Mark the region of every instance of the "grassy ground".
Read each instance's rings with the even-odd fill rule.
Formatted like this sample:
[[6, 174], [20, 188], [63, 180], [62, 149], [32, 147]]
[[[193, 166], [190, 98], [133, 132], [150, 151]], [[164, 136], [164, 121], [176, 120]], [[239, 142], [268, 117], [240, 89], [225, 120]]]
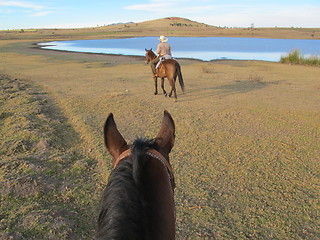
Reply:
[[65, 117], [47, 93], [39, 88], [24, 81], [10, 78], [4, 75], [0, 75], [1, 106], [0, 125], [1, 133], [0, 137], [1, 159], [1, 198], [0, 221], [1, 239], [83, 239], [90, 238], [94, 233], [94, 217], [97, 206], [93, 202], [98, 199], [100, 194], [96, 191], [99, 187], [100, 178], [96, 174], [97, 165], [95, 160], [81, 153], [81, 141], [80, 136]]
[[250, 61], [233, 61], [205, 62], [180, 60], [187, 90], [183, 96], [178, 89], [178, 102], [160, 95], [153, 96], [153, 84], [149, 66], [144, 65], [142, 58], [47, 51], [32, 49], [29, 41], [2, 41], [0, 65], [1, 79], [1, 185], [1, 221], [0, 230], [4, 239], [10, 235], [19, 239], [29, 238], [40, 239], [89, 239], [94, 237], [94, 222], [100, 194], [110, 170], [110, 158], [103, 146], [102, 127], [107, 114], [113, 111], [118, 127], [131, 143], [137, 136], [154, 137], [158, 130], [164, 108], [171, 113], [176, 123], [176, 144], [171, 155], [177, 186], [175, 194], [177, 213], [177, 239], [319, 239], [319, 180], [320, 86], [318, 78], [320, 69], [316, 67], [294, 66], [277, 63]]

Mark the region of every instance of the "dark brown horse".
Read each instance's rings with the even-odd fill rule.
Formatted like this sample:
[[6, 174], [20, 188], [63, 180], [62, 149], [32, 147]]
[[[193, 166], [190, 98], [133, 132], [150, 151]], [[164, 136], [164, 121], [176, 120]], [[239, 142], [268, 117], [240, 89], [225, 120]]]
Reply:
[[135, 140], [131, 146], [126, 142], [118, 130], [112, 114], [109, 114], [105, 124], [104, 131], [105, 143], [107, 148], [113, 159], [113, 170], [110, 175], [108, 183], [103, 195], [102, 202], [102, 208], [98, 220], [97, 239], [108, 239], [123, 240], [127, 239], [136, 240], [175, 240], [175, 218], [174, 189], [175, 185], [173, 173], [169, 160], [169, 154], [174, 144], [175, 136], [175, 127], [174, 122], [170, 114], [165, 110], [161, 127], [155, 139], [150, 140], [140, 139]]
[[[171, 90], [169, 96], [170, 98], [174, 92], [175, 101], [177, 98], [175, 83], [178, 75], [179, 82], [182, 90], [184, 93], [184, 84], [180, 66], [178, 62], [176, 60], [172, 59], [168, 59], [168, 60], [163, 61], [160, 66], [155, 75], [153, 75], [154, 80], [155, 84], [155, 90], [154, 95], [158, 94], [157, 85], [157, 78], [160, 77], [161, 79], [161, 87], [165, 96], [167, 96], [167, 94], [164, 88], [164, 78], [167, 78], [171, 87]], [[146, 57], [146, 62], [147, 64], [152, 60], [156, 58], [156, 54], [152, 51], [152, 47], [150, 50], [145, 49], [146, 53], [145, 55]]]

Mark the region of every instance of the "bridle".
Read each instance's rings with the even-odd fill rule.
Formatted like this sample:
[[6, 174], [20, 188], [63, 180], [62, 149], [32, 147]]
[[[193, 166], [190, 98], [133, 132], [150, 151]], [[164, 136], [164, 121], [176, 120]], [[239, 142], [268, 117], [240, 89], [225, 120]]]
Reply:
[[[175, 187], [175, 182], [173, 172], [173, 170], [170, 164], [166, 158], [159, 152], [153, 149], [150, 149], [146, 151], [146, 154], [154, 159], [156, 159], [162, 163], [166, 169], [171, 185], [173, 191]], [[114, 168], [116, 168], [120, 161], [132, 155], [131, 149], [129, 148], [120, 154], [120, 155], [116, 160], [114, 163]]]
[[[145, 50], [147, 51], [146, 56], [146, 62], [147, 64], [152, 60], [156, 58], [156, 55], [151, 51], [150, 53], [150, 50]], [[151, 54], [152, 52], [154, 56], [151, 56]]]

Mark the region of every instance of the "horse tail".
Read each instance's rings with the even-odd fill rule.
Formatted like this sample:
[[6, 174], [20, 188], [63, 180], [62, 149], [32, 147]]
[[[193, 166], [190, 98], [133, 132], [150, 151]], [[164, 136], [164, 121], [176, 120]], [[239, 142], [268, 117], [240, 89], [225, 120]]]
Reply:
[[185, 87], [181, 71], [181, 67], [180, 67], [179, 63], [176, 63], [176, 69], [179, 81], [179, 83], [184, 94], [185, 88]]

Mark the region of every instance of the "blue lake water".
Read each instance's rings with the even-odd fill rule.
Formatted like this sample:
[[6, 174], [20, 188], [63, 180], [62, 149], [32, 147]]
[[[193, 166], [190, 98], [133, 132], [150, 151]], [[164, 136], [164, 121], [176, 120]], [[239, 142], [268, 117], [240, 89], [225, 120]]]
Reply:
[[[249, 38], [210, 37], [170, 37], [169, 40], [172, 50], [173, 57], [178, 58], [192, 58], [206, 61], [220, 59], [249, 60], [279, 61], [281, 57], [298, 48], [303, 55], [320, 55], [320, 40], [281, 39]], [[141, 56], [145, 56], [145, 48], [156, 50], [158, 42], [158, 37], [136, 37], [138, 38], [114, 39], [84, 40], [66, 41], [60, 41], [41, 43], [42, 48], [48, 49], [69, 51], [82, 52], [126, 55]]]

